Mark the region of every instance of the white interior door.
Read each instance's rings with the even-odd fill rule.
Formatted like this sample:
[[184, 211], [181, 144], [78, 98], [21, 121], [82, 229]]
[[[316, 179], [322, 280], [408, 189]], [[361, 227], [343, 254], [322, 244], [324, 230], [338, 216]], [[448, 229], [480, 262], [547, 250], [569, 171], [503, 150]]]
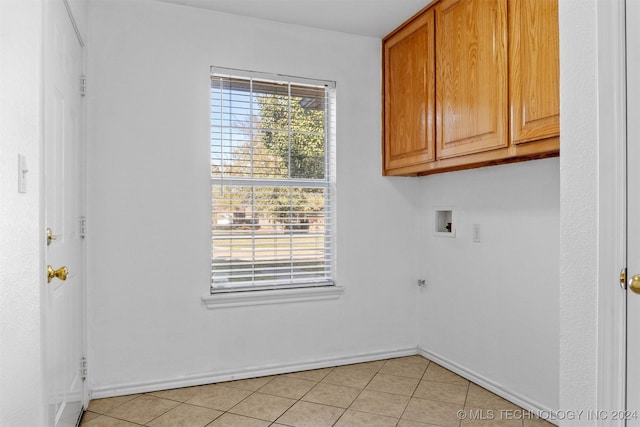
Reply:
[[49, 424], [57, 426], [75, 426], [82, 411], [85, 390], [82, 367], [84, 351], [84, 308], [82, 255], [83, 247], [80, 222], [83, 211], [82, 138], [82, 97], [80, 89], [82, 66], [82, 47], [75, 31], [66, 3], [62, 0], [46, 0], [45, 5], [44, 75], [45, 95], [45, 148], [44, 152], [45, 188], [45, 225], [53, 235], [46, 247], [46, 263], [57, 273], [57, 277], [49, 277], [46, 287], [44, 304], [46, 380], [49, 403]]
[[626, 0], [627, 60], [627, 137], [628, 209], [627, 218], [628, 224], [627, 247], [628, 261], [627, 318], [627, 412], [627, 426], [634, 427], [640, 427], [640, 293], [636, 293], [633, 288], [640, 292], [640, 24], [640, 0]]

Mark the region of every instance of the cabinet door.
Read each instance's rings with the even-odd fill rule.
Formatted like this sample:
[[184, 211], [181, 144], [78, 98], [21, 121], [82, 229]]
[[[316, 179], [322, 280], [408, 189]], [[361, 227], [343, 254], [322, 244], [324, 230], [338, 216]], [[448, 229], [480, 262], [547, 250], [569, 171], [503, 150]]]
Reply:
[[422, 164], [435, 160], [434, 139], [435, 84], [434, 23], [434, 10], [428, 10], [423, 14], [384, 41], [384, 167], [385, 171]]
[[558, 0], [519, 0], [510, 2], [509, 9], [510, 62], [511, 120], [512, 143], [517, 144], [559, 136], [559, 51]]
[[436, 151], [439, 159], [491, 150], [508, 146], [508, 134], [507, 25], [507, 0], [444, 0], [436, 6], [436, 52], [437, 56], [436, 103]]

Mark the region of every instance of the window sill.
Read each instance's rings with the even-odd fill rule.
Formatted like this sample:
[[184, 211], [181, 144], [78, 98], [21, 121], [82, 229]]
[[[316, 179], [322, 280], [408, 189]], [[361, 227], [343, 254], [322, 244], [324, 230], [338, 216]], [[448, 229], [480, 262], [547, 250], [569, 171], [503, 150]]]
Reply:
[[344, 288], [337, 286], [325, 286], [321, 287], [315, 287], [272, 290], [250, 291], [239, 292], [221, 293], [208, 296], [202, 298], [203, 303], [207, 309], [226, 308], [246, 306], [289, 303], [336, 299], [340, 297], [344, 292]]

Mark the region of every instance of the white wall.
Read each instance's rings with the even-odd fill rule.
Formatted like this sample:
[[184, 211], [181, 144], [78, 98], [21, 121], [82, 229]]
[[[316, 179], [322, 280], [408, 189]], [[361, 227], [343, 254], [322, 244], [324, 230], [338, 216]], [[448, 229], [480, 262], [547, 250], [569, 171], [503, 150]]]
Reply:
[[[560, 1], [559, 11], [561, 60], [561, 174], [560, 293], [560, 405], [566, 409], [596, 409], [597, 388], [598, 312], [598, 219], [599, 213], [598, 196], [599, 170], [598, 147], [598, 79], [597, 0]], [[574, 425], [596, 425], [579, 419]], [[611, 174], [612, 170], [603, 170], [603, 174]]]
[[[380, 40], [279, 24], [143, 0], [135, 1], [92, 1], [89, 20], [88, 101], [89, 238], [89, 333], [92, 388], [100, 395], [118, 394], [138, 386], [153, 387], [170, 381], [332, 359], [415, 348], [417, 339], [415, 295], [417, 291], [415, 269], [408, 267], [416, 253], [415, 180], [382, 178], [380, 153], [381, 75]], [[338, 183], [338, 283], [347, 289], [337, 300], [242, 308], [206, 310], [201, 303], [209, 288], [210, 248], [208, 113], [209, 66], [214, 65], [332, 80], [337, 81]]]
[[[44, 424], [46, 401], [44, 397], [40, 322], [42, 263], [41, 244], [42, 240], [40, 182], [41, 125], [42, 69], [41, 41], [42, 35], [42, 0], [2, 0], [0, 4], [0, 99], [0, 235], [2, 239], [0, 246], [0, 426], [32, 426]], [[20, 194], [17, 190], [18, 165], [17, 160], [18, 152], [27, 156], [28, 178], [27, 194]]]
[[[458, 371], [484, 381], [502, 393], [539, 409], [558, 409], [558, 338], [559, 160], [555, 158], [421, 177], [419, 194], [420, 252], [417, 271], [428, 281], [420, 296], [420, 346], [426, 353], [441, 358]], [[434, 236], [435, 209], [453, 207], [455, 238]], [[481, 242], [473, 242], [472, 224], [480, 225]]]

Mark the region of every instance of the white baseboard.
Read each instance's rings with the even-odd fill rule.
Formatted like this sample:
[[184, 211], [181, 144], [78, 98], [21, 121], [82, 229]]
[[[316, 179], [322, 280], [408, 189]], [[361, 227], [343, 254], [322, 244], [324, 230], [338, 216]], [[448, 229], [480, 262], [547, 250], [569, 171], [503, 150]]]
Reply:
[[485, 377], [475, 372], [449, 361], [437, 354], [419, 347], [418, 348], [418, 354], [480, 386], [509, 401], [545, 419], [552, 424], [558, 425], [559, 421], [550, 418], [558, 411], [546, 407]]
[[110, 397], [149, 392], [229, 381], [288, 373], [372, 361], [414, 355], [418, 354], [418, 349], [414, 347], [397, 350], [374, 352], [320, 359], [303, 363], [287, 363], [227, 371], [209, 372], [177, 378], [166, 378], [162, 380], [142, 382], [125, 383], [95, 387], [90, 390], [90, 397], [93, 399]]
[[[521, 407], [545, 418], [547, 414], [554, 414], [554, 411], [499, 384], [473, 371], [449, 361], [437, 354], [419, 347], [414, 347], [397, 350], [374, 352], [319, 359], [303, 363], [284, 363], [236, 370], [209, 372], [177, 378], [167, 378], [155, 381], [124, 383], [107, 386], [94, 387], [89, 391], [92, 399], [102, 398], [149, 392], [251, 378], [345, 365], [399, 357], [409, 356], [418, 354]], [[558, 425], [558, 420], [548, 419], [552, 423]]]

